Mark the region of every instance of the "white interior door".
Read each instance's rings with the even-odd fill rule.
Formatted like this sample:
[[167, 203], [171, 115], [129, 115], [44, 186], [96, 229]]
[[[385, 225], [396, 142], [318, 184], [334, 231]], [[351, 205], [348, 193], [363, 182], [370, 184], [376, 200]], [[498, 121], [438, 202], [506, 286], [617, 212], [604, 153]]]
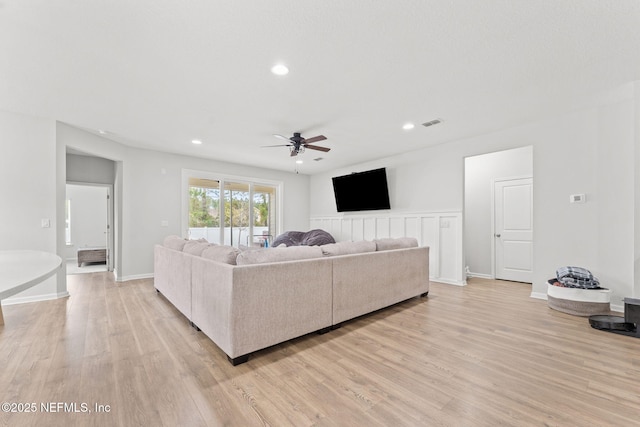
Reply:
[[495, 266], [496, 278], [506, 280], [532, 283], [533, 233], [533, 189], [532, 178], [498, 181], [494, 182], [494, 208]]

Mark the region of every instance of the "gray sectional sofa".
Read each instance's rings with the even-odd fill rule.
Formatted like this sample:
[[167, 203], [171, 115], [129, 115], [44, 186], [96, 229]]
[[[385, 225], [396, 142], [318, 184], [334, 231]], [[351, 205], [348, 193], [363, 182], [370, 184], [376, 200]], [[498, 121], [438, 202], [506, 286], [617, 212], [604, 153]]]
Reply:
[[154, 248], [154, 285], [192, 324], [201, 330], [226, 354], [230, 362], [235, 365], [247, 361], [250, 353], [313, 332], [326, 332], [339, 326], [343, 322], [416, 296], [426, 296], [429, 290], [429, 247], [417, 247], [417, 241], [411, 238], [383, 239], [374, 241], [342, 242], [320, 246], [280, 247], [242, 251], [225, 245], [215, 245], [202, 241], [188, 241], [176, 236], [171, 236]]

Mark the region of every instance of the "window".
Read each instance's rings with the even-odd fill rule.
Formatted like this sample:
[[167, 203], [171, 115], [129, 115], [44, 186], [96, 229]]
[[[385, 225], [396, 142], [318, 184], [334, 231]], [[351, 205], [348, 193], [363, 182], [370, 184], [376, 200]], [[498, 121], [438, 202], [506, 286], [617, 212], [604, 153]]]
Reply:
[[282, 184], [278, 182], [268, 182], [247, 178], [214, 176], [210, 173], [184, 170], [182, 179], [186, 182], [187, 194], [185, 204], [187, 209], [186, 218], [187, 236], [192, 239], [204, 238], [211, 243], [231, 245], [235, 247], [248, 246], [266, 246], [277, 234], [280, 222], [279, 195]]

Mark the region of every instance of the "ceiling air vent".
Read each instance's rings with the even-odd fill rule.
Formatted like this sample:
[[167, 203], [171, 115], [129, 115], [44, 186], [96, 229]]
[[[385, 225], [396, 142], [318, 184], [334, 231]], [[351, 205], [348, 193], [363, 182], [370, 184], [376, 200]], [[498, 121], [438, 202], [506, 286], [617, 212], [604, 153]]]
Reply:
[[428, 127], [441, 123], [442, 123], [442, 120], [440, 119], [435, 119], [430, 121], [429, 121], [422, 124], [423, 126]]

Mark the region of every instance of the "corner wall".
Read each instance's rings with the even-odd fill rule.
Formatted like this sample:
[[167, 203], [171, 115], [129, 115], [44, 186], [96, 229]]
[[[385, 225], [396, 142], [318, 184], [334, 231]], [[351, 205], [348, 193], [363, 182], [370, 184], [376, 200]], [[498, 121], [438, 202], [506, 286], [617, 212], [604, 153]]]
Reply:
[[[64, 253], [58, 251], [57, 238], [58, 229], [57, 194], [58, 183], [57, 170], [60, 161], [65, 162], [58, 155], [55, 136], [55, 121], [0, 111], [0, 146], [2, 154], [0, 158], [0, 198], [2, 205], [0, 212], [0, 250], [39, 250], [57, 254], [64, 258]], [[64, 273], [61, 273], [5, 301], [6, 304], [56, 298], [66, 296], [66, 283]], [[41, 222], [44, 219], [49, 220], [49, 227], [43, 228]]]

